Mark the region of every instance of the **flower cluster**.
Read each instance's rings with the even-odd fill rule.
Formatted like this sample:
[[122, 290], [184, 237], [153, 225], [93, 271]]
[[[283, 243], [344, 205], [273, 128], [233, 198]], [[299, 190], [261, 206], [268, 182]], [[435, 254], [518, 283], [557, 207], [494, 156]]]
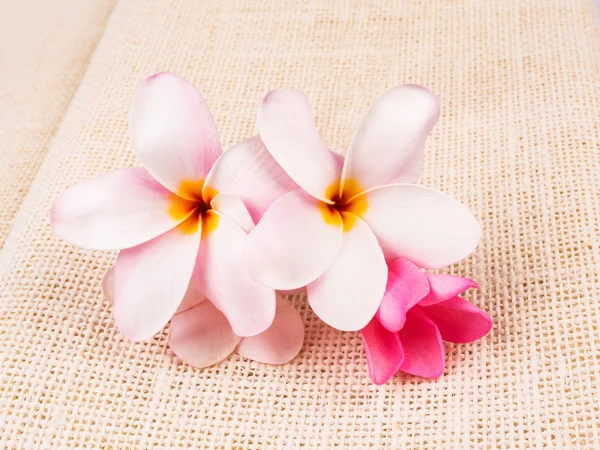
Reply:
[[160, 73], [143, 80], [134, 97], [129, 124], [132, 147], [144, 168], [123, 168], [73, 186], [57, 197], [50, 214], [53, 231], [65, 240], [82, 248], [119, 251], [115, 266], [106, 275], [102, 285], [105, 295], [112, 303], [115, 322], [124, 336], [134, 341], [147, 340], [170, 323], [169, 347], [182, 359], [197, 368], [215, 364], [233, 352], [264, 363], [281, 364], [293, 359], [302, 347], [304, 330], [300, 316], [283, 295], [292, 290], [305, 289], [311, 309], [326, 323], [342, 331], [362, 331], [372, 381], [383, 384], [398, 370], [431, 378], [443, 373], [443, 340], [465, 343], [487, 334], [492, 324], [486, 314], [457, 295], [475, 284], [467, 279], [423, 272], [421, 268], [443, 268], [471, 254], [482, 234], [476, 220], [462, 204], [441, 193], [415, 184], [422, 166], [425, 140], [440, 115], [437, 98], [428, 90], [412, 84], [392, 88], [376, 100], [357, 129], [344, 158], [329, 150], [318, 135], [306, 96], [297, 91], [284, 89], [269, 92], [260, 103], [257, 122], [260, 135], [238, 143], [223, 153], [213, 118], [202, 96], [186, 81], [172, 73]]

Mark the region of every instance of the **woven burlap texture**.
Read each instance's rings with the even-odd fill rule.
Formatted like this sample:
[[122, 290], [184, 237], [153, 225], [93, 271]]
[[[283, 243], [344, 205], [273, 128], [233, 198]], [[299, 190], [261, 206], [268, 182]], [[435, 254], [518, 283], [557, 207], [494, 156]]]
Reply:
[[[84, 77], [52, 141], [46, 157], [20, 209], [0, 257], [0, 448], [103, 448], [299, 448], [500, 449], [560, 448], [595, 449], [600, 448], [600, 301], [600, 155], [600, 36], [592, 3], [584, 0], [397, 1], [362, 2], [307, 0], [214, 0], [198, 2], [123, 0], [117, 4]], [[109, 305], [101, 297], [99, 283], [116, 255], [77, 249], [52, 236], [47, 218], [51, 201], [67, 186], [118, 167], [135, 165], [127, 135], [127, 114], [134, 88], [145, 75], [164, 70], [176, 71], [199, 88], [211, 106], [225, 147], [255, 133], [255, 111], [263, 93], [275, 87], [298, 88], [309, 95], [322, 137], [331, 148], [345, 148], [358, 121], [374, 97], [397, 83], [416, 82], [431, 87], [441, 98], [442, 115], [428, 143], [425, 168], [420, 183], [444, 191], [466, 203], [483, 225], [483, 240], [472, 256], [448, 270], [478, 280], [482, 289], [467, 298], [491, 314], [495, 325], [489, 336], [471, 345], [447, 345], [447, 369], [437, 382], [400, 375], [381, 388], [371, 384], [359, 334], [330, 330], [307, 309], [304, 298], [294, 298], [307, 327], [304, 348], [294, 362], [277, 368], [232, 357], [204, 371], [184, 366], [167, 347], [168, 329], [149, 342], [136, 344], [124, 340], [114, 326]]]
[[17, 0], [0, 0], [0, 249], [4, 242], [18, 208], [29, 189], [48, 148], [50, 142], [87, 68], [92, 53], [103, 31], [116, 0]]

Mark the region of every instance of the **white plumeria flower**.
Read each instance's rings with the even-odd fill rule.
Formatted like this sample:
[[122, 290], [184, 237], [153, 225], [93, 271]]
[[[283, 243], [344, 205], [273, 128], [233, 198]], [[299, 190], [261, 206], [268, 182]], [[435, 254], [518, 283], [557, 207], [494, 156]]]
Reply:
[[265, 95], [258, 112], [259, 133], [268, 150], [300, 188], [284, 195], [274, 202], [246, 240], [244, 257], [251, 276], [264, 285], [277, 289], [293, 289], [306, 285], [309, 304], [319, 317], [333, 327], [348, 331], [358, 330], [366, 326], [375, 314], [382, 300], [386, 287], [387, 274], [386, 259], [404, 257], [421, 267], [438, 268], [454, 263], [470, 254], [478, 244], [481, 232], [478, 223], [465, 206], [445, 194], [413, 184], [417, 181], [422, 165], [425, 140], [439, 116], [439, 101], [428, 89], [414, 85], [402, 85], [389, 90], [375, 101], [356, 131], [344, 160], [327, 149], [318, 135], [305, 94], [292, 90], [276, 90]]
[[164, 327], [179, 307], [191, 281], [227, 318], [237, 336], [257, 335], [271, 326], [275, 313], [275, 291], [256, 282], [249, 276], [242, 263], [242, 248], [247, 232], [275, 199], [296, 186], [280, 168], [257, 137], [242, 142], [223, 153], [212, 116], [204, 100], [197, 90], [183, 79], [171, 73], [161, 73], [143, 80], [135, 95], [130, 115], [130, 136], [134, 150], [145, 168], [121, 169], [74, 185], [56, 199], [51, 212], [51, 221], [54, 232], [70, 243], [89, 249], [120, 250], [115, 267], [115, 290], [114, 315], [117, 326], [126, 337], [135, 341], [148, 339]]
[[[178, 357], [191, 366], [202, 368], [216, 364], [228, 357], [234, 351], [242, 356], [255, 361], [270, 364], [284, 364], [292, 360], [302, 348], [304, 337], [304, 325], [300, 316], [290, 303], [277, 293], [275, 316], [271, 325], [264, 331], [251, 337], [242, 337], [235, 334], [226, 316], [221, 312], [191, 284], [183, 300], [170, 322], [169, 346]], [[102, 282], [102, 290], [105, 297], [112, 303], [114, 302], [114, 268], [111, 268], [106, 274]]]

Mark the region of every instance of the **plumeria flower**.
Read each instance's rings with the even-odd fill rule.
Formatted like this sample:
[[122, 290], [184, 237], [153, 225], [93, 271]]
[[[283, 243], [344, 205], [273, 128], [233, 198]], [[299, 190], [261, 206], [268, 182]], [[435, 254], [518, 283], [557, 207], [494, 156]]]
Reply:
[[275, 291], [254, 281], [243, 267], [241, 256], [246, 233], [275, 199], [295, 186], [266, 150], [259, 137], [246, 140], [222, 153], [214, 121], [202, 96], [185, 80], [171, 73], [160, 73], [143, 80], [135, 95], [130, 114], [129, 127], [132, 146], [145, 168], [124, 168], [74, 185], [59, 196], [52, 207], [51, 221], [54, 232], [68, 242], [84, 248], [102, 250], [120, 250], [115, 267], [114, 319], [118, 327], [127, 338], [137, 341], [149, 338], [164, 327], [179, 307], [191, 281], [225, 315], [238, 337], [260, 334], [270, 326], [275, 315]]
[[482, 310], [459, 296], [469, 288], [478, 288], [477, 284], [469, 279], [450, 275], [423, 273], [414, 263], [402, 258], [389, 261], [389, 276], [385, 295], [375, 318], [362, 330], [362, 334], [370, 375], [374, 383], [380, 385], [388, 381], [398, 370], [426, 378], [437, 378], [443, 374], [445, 364], [443, 340], [454, 343], [466, 343], [474, 341], [484, 336], [490, 331], [492, 324], [490, 317]]
[[389, 90], [376, 100], [358, 127], [348, 148], [345, 160], [327, 149], [320, 138], [312, 118], [308, 101], [302, 93], [292, 90], [278, 90], [267, 93], [258, 110], [259, 133], [269, 152], [300, 188], [283, 195], [270, 206], [257, 226], [249, 233], [244, 252], [246, 265], [252, 277], [264, 285], [277, 289], [292, 289], [307, 285], [308, 300], [313, 310], [323, 321], [340, 330], [352, 331], [361, 329], [369, 323], [379, 307], [386, 288], [387, 274], [386, 259], [405, 257], [422, 267], [437, 268], [451, 264], [469, 255], [478, 244], [481, 232], [478, 223], [465, 206], [445, 194], [415, 184], [421, 170], [426, 137], [439, 116], [439, 101], [428, 89], [414, 85], [402, 85]]
[[[204, 298], [194, 286], [190, 285], [184, 298], [170, 324], [169, 345], [173, 352], [189, 365], [201, 368], [216, 364], [228, 357], [234, 351], [242, 356], [255, 361], [271, 364], [284, 364], [292, 360], [302, 348], [304, 336], [304, 325], [297, 311], [278, 292], [275, 317], [269, 328], [257, 335], [249, 337], [240, 337], [235, 334], [226, 316], [216, 308], [212, 302]], [[102, 283], [103, 294], [112, 303], [114, 299], [114, 267], [106, 273]]]

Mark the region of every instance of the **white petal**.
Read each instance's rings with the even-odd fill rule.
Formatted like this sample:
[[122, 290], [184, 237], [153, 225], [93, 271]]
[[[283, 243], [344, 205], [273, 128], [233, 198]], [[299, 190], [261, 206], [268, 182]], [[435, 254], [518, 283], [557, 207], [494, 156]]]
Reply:
[[133, 247], [156, 237], [173, 228], [190, 216], [195, 207], [193, 203], [178, 197], [154, 180], [146, 170], [141, 168], [128, 168], [113, 171], [95, 178], [83, 181], [69, 188], [56, 199], [52, 207], [50, 220], [54, 232], [68, 242], [84, 248], [103, 250], [112, 250]]
[[254, 222], [250, 214], [246, 208], [242, 199], [236, 195], [224, 194], [219, 194], [211, 200], [211, 207], [220, 213], [226, 216], [247, 233], [251, 231], [254, 227]]
[[382, 94], [373, 104], [363, 119], [356, 131], [347, 153], [343, 177], [343, 197], [349, 198], [364, 190], [392, 183], [413, 183], [417, 181], [422, 167], [425, 139], [437, 121], [440, 110], [439, 103], [435, 95], [427, 89], [418, 85], [408, 84], [395, 87]]
[[240, 355], [249, 359], [260, 362], [270, 364], [284, 364], [292, 360], [298, 354], [302, 347], [304, 338], [304, 325], [301, 318], [296, 310], [289, 302], [277, 295], [277, 308], [273, 324], [265, 331], [255, 336], [243, 338], [235, 351]]
[[334, 261], [321, 277], [307, 286], [308, 301], [316, 314], [325, 322], [335, 328], [345, 331], [353, 331], [361, 329], [367, 325], [374, 316], [377, 311], [385, 293], [388, 271], [383, 254], [375, 237], [366, 224], [357, 217], [347, 213], [343, 213], [345, 225], [349, 220], [353, 220], [353, 225], [344, 231], [341, 248]]
[[341, 175], [341, 169], [338, 158], [327, 149], [320, 138], [314, 123], [308, 100], [303, 93], [289, 89], [279, 89], [267, 93], [259, 106], [257, 124], [261, 138], [269, 151], [292, 179], [307, 192], [317, 199], [327, 201], [339, 192], [338, 186]]
[[280, 196], [292, 190], [298, 189], [297, 185], [286, 173], [266, 149], [260, 137], [256, 136], [241, 142], [235, 145], [223, 153], [210, 171], [205, 183], [203, 195], [208, 203], [216, 193], [236, 195], [242, 199], [255, 223], [259, 221], [267, 208]]
[[275, 314], [275, 294], [274, 290], [261, 285], [251, 278], [243, 265], [242, 256], [242, 248], [246, 235], [243, 230], [226, 217], [212, 210], [208, 214], [209, 218], [203, 222], [204, 231], [201, 248], [196, 264], [197, 268], [194, 280], [199, 290], [206, 295], [220, 311], [226, 315], [236, 335], [241, 336], [251, 336], [261, 333], [271, 325]]
[[367, 211], [360, 214], [378, 239], [387, 259], [403, 257], [422, 267], [431, 268], [440, 268], [454, 263], [466, 257], [476, 248], [481, 236], [481, 230], [476, 220], [467, 208], [455, 199], [434, 190], [415, 185], [398, 184], [383, 186], [366, 192], [355, 199]]
[[201, 225], [195, 214], [174, 229], [146, 243], [120, 252], [115, 267], [114, 281], [115, 285], [114, 316], [118, 328], [129, 340], [140, 341], [150, 338], [164, 327], [175, 313], [186, 293], [194, 269], [194, 265], [200, 244]]
[[169, 345], [173, 352], [185, 362], [192, 366], [201, 368], [213, 365], [228, 357], [233, 351], [241, 339], [233, 333], [227, 318], [209, 301], [205, 301], [195, 306], [175, 315], [171, 321], [170, 328]]
[[184, 79], [172, 73], [165, 72], [156, 74], [144, 80], [137, 89], [131, 108], [129, 126], [131, 140], [135, 152], [149, 172], [161, 183], [173, 192], [185, 198], [195, 200], [201, 197], [202, 184], [210, 169], [222, 152], [215, 124], [206, 102], [195, 88]]
[[304, 286], [318, 278], [334, 260], [342, 241], [342, 220], [337, 211], [330, 212], [325, 204], [316, 200], [301, 190], [296, 190], [281, 197], [269, 208], [259, 223], [249, 234], [244, 249], [244, 257], [247, 269], [253, 278], [266, 286], [281, 290], [297, 289]]

